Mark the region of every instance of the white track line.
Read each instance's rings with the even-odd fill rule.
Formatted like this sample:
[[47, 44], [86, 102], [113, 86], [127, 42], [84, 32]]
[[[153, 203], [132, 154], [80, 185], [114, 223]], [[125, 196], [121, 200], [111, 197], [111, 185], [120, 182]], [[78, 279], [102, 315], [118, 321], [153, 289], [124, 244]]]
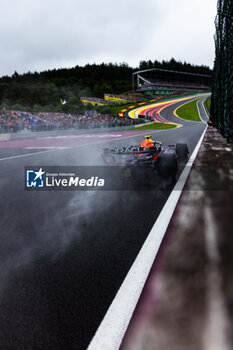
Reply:
[[32, 149], [30, 150], [37, 149], [65, 149], [68, 147], [53, 146], [48, 146], [50, 147], [44, 146], [34, 146], [36, 147], [30, 146], [32, 147], [25, 147], [22, 149]]
[[199, 106], [199, 102], [202, 100], [197, 100], [196, 105], [198, 111], [199, 117], [203, 123], [205, 122], [202, 118]]
[[145, 283], [162, 241], [179, 199], [186, 181], [203, 139], [206, 131], [206, 128], [205, 128], [187, 164], [155, 223], [126, 277], [116, 295], [105, 316], [95, 334], [87, 350], [118, 350], [128, 326], [133, 313]]
[[0, 158], [0, 161], [8, 160], [18, 158], [29, 156], [40, 154], [54, 151], [57, 149], [50, 149], [48, 150], [43, 151], [39, 152], [36, 152], [24, 154], [13, 156], [2, 158]]
[[[173, 123], [176, 124], [181, 125], [182, 128], [183, 126], [182, 124], [178, 124], [178, 122], [176, 123], [177, 122], [172, 122], [163, 117], [162, 117], [160, 113], [163, 109], [159, 111], [158, 114], [159, 116], [167, 122], [169, 123]], [[194, 96], [189, 98], [191, 99], [181, 105], [180, 107], [187, 103], [192, 102], [193, 98], [195, 101], [195, 97], [197, 97], [198, 96]], [[190, 120], [186, 120], [182, 118], [178, 117], [180, 119], [183, 121], [188, 121]], [[178, 116], [174, 114], [174, 110], [173, 111], [173, 115], [176, 117]], [[175, 111], [179, 108], [178, 106], [175, 110]], [[169, 107], [174, 105], [169, 105], [171, 106], [166, 106]], [[166, 108], [165, 106], [164, 110]], [[177, 128], [176, 128], [174, 129], [179, 129]], [[183, 102], [182, 100], [181, 102]]]
[[202, 100], [202, 105], [204, 110], [207, 117], [207, 122], [209, 119], [209, 115], [205, 106], [204, 105], [205, 100], [206, 101], [208, 97], [206, 97], [206, 98]]
[[[30, 156], [44, 153], [65, 150], [69, 149], [90, 146], [98, 144], [104, 143], [121, 140], [130, 138], [134, 138], [140, 136], [147, 135], [149, 131], [145, 131], [145, 132], [138, 134], [137, 134], [130, 136], [121, 137], [113, 139], [108, 140], [104, 140], [96, 142], [90, 143], [81, 144], [73, 146], [68, 146], [63, 148], [61, 147], [57, 147], [46, 150], [39, 152], [29, 153], [13, 156], [8, 157], [4, 158], [0, 158], [0, 161], [8, 160], [18, 158]], [[164, 132], [176, 129], [176, 128], [172, 129], [156, 130], [151, 130], [151, 133]], [[31, 147], [30, 147], [31, 149], [33, 148]], [[41, 147], [42, 149], [44, 148], [42, 147]], [[1, 147], [0, 149], [1, 151]]]
[[[209, 119], [209, 118], [208, 114], [204, 105], [204, 101], [208, 98], [206, 97], [202, 99], [197, 101], [197, 105], [198, 111], [200, 118], [202, 121], [202, 122], [206, 124]], [[199, 101], [202, 105], [202, 107], [207, 119], [207, 120], [202, 119], [201, 112], [200, 114]]]
[[196, 101], [198, 102], [196, 104], [198, 112], [200, 118], [203, 123], [206, 123], [206, 120], [203, 119], [201, 115], [199, 104], [200, 103], [201, 103], [204, 111], [207, 117], [208, 117], [205, 109], [203, 104], [205, 100], [206, 99], [200, 99]]

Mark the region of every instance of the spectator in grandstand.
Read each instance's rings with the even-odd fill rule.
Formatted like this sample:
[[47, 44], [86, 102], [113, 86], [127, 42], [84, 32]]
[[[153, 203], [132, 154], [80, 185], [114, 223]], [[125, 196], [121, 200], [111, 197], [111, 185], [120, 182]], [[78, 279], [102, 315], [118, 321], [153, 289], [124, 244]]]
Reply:
[[98, 113], [95, 111], [88, 111], [83, 115], [75, 115], [73, 116], [60, 113], [35, 113], [16, 111], [0, 110], [0, 133], [7, 133], [23, 131], [27, 130], [32, 131], [45, 131], [57, 129], [78, 128], [78, 129], [99, 128], [105, 128], [118, 126], [122, 126], [133, 125], [142, 121], [137, 121], [126, 118], [121, 118], [117, 115], [105, 114]]

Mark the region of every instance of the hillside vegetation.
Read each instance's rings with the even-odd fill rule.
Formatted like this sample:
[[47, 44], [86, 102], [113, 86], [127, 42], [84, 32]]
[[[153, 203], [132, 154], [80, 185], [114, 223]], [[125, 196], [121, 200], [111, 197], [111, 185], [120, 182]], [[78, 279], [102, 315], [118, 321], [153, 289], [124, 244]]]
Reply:
[[[141, 61], [139, 67], [135, 68], [129, 67], [126, 63], [118, 64], [108, 63], [87, 65], [83, 67], [77, 66], [70, 69], [57, 69], [41, 72], [21, 74], [21, 75], [16, 72], [10, 77], [7, 76], [0, 78], [0, 108], [6, 107], [8, 109], [40, 111], [49, 111], [77, 113], [85, 109], [80, 100], [80, 96], [91, 96], [103, 98], [105, 93], [120, 93], [123, 91], [131, 91], [131, 85], [132, 73], [140, 69], [157, 68], [178, 70], [203, 74], [211, 74], [209, 67], [203, 66], [195, 66], [190, 64], [178, 62], [173, 59], [169, 61], [162, 61], [164, 62]], [[63, 105], [60, 103], [61, 99], [68, 102]]]

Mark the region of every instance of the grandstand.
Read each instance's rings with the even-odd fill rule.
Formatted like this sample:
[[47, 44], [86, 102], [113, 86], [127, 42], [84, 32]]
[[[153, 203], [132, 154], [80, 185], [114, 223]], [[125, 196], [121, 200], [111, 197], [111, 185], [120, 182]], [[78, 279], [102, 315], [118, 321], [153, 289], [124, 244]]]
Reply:
[[[144, 70], [138, 71], [132, 74], [132, 85], [133, 90], [140, 92], [150, 92], [154, 94], [170, 94], [174, 92], [201, 92], [210, 91], [212, 76], [208, 75], [197, 74], [178, 71], [158, 69], [148, 69]], [[135, 82], [136, 84], [136, 90], [135, 87]]]

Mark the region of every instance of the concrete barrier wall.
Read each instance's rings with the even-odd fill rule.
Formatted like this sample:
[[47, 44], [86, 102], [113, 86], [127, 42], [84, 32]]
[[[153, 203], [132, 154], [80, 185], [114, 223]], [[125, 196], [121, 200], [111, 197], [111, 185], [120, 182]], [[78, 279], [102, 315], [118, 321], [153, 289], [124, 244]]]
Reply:
[[[127, 128], [124, 126], [120, 127], [103, 128], [87, 129], [78, 129], [58, 130], [49, 131], [33, 132], [28, 131], [15, 133], [1, 134], [0, 132], [0, 141], [5, 141], [21, 139], [29, 139], [45, 137], [52, 137], [69, 135], [82, 134], [90, 133], [103, 132], [114, 131], [123, 130]], [[129, 126], [128, 127], [130, 128], [135, 127], [142, 126], [142, 123], [141, 125]]]
[[0, 141], [6, 141], [10, 140], [10, 134], [0, 134]]

